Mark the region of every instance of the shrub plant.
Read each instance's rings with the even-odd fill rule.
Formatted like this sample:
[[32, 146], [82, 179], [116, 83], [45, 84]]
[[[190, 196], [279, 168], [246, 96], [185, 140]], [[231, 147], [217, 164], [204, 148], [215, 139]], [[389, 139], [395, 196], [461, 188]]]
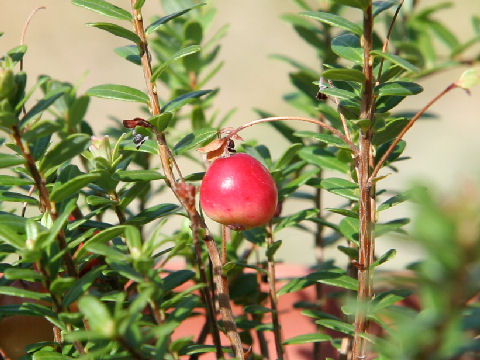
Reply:
[[[399, 112], [395, 107], [406, 97], [422, 93], [422, 87], [413, 81], [447, 68], [475, 64], [478, 58], [469, 57], [480, 38], [480, 19], [472, 16], [475, 37], [461, 42], [435, 15], [450, 6], [447, 2], [419, 8], [414, 0], [339, 0], [311, 2], [296, 0], [301, 12], [283, 16], [301, 38], [316, 49], [321, 66], [315, 70], [291, 56], [280, 54], [273, 56], [292, 65], [290, 79], [296, 90], [283, 98], [301, 113], [297, 116], [275, 116], [266, 109], [256, 110], [260, 117], [237, 128], [227, 127], [233, 111], [223, 115], [214, 107], [218, 89], [208, 89], [209, 80], [223, 67], [218, 55], [226, 26], [212, 33], [211, 25], [216, 13], [213, 4], [187, 0], [162, 0], [157, 18], [142, 14], [143, 1], [72, 0], [73, 5], [105, 15], [105, 22], [87, 24], [125, 40], [126, 45], [113, 50], [146, 80], [144, 90], [124, 84], [99, 84], [80, 94], [78, 87], [43, 75], [30, 86], [22, 62], [28, 48], [23, 42], [0, 58], [0, 127], [2, 131], [0, 213], [1, 296], [0, 327], [10, 318], [36, 325], [33, 319], [43, 320], [53, 333], [42, 340], [18, 339], [24, 359], [98, 359], [261, 358], [284, 359], [289, 348], [310, 343], [311, 358], [360, 359], [474, 359], [478, 350], [478, 310], [480, 235], [478, 192], [472, 187], [445, 201], [421, 186], [400, 194], [381, 187], [388, 170], [395, 172], [406, 145], [403, 136], [440, 99], [456, 88], [468, 91], [479, 81], [479, 68], [471, 67], [416, 112]], [[395, 256], [395, 249], [376, 255], [375, 238], [389, 232], [404, 233], [408, 218], [382, 222], [383, 212], [409, 198], [420, 205], [410, 236], [427, 255], [402, 273], [374, 275], [375, 269]], [[276, 235], [289, 226], [312, 234], [318, 262], [308, 275], [295, 277], [278, 287], [275, 253], [283, 245]], [[93, 133], [86, 116], [89, 103], [97, 98], [139, 102], [139, 117], [123, 120], [100, 136]], [[285, 339], [278, 311], [279, 297], [315, 286], [316, 299], [294, 304], [318, 326], [316, 331]], [[267, 147], [254, 139], [242, 139], [243, 128], [270, 125], [290, 142], [283, 153], [273, 157]], [[239, 181], [236, 195], [222, 196], [209, 186], [225, 173], [226, 163], [235, 166], [231, 181]], [[195, 338], [174, 336], [175, 329], [192, 318], [201, 318], [203, 325], [193, 331]], [[204, 177], [202, 202], [206, 214], [221, 222], [218, 233], [208, 226], [198, 196], [205, 173], [214, 159], [213, 178]], [[312, 205], [292, 214], [282, 214], [283, 203], [300, 196]], [[348, 258], [348, 268], [343, 268], [321, 254], [331, 245]], [[343, 207], [323, 209], [321, 199], [326, 190], [346, 200]], [[185, 175], [176, 160], [187, 157], [205, 171]], [[4, 358], [18, 358], [13, 342], [1, 344]], [[211, 209], [217, 204], [227, 213], [231, 207], [239, 211], [234, 220]], [[163, 226], [174, 218], [183, 220], [176, 230], [166, 233]], [[174, 203], [155, 203], [162, 193], [174, 194]], [[265, 333], [273, 332], [274, 352], [268, 349]], [[297, 131], [297, 122], [311, 123], [312, 131]], [[176, 271], [170, 264], [181, 257], [185, 268]], [[267, 187], [266, 201], [255, 198]]]

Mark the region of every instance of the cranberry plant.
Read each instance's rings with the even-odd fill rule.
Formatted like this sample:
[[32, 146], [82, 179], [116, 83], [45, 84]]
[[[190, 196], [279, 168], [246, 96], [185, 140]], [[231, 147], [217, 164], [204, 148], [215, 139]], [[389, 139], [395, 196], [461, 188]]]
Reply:
[[[408, 199], [408, 195], [381, 188], [385, 170], [395, 171], [406, 145], [403, 136], [440, 98], [458, 87], [468, 91], [479, 79], [479, 70], [472, 67], [418, 111], [398, 112], [395, 108], [405, 97], [420, 94], [423, 88], [413, 81], [447, 68], [476, 62], [464, 54], [480, 39], [480, 20], [473, 16], [474, 38], [462, 43], [435, 15], [445, 4], [419, 9], [411, 1], [338, 0], [313, 4], [297, 0], [302, 12], [284, 17], [307, 43], [316, 48], [321, 67], [313, 69], [291, 56], [275, 55], [295, 67], [289, 78], [297, 90], [284, 98], [301, 113], [298, 117], [274, 116], [258, 109], [261, 118], [232, 129], [227, 123], [234, 111], [222, 114], [214, 108], [217, 89], [208, 89], [209, 80], [223, 67], [217, 58], [226, 26], [212, 34], [213, 5], [187, 0], [162, 0], [158, 18], [141, 12], [145, 1], [135, 0], [112, 3], [102, 0], [72, 0], [73, 5], [105, 15], [105, 22], [87, 24], [125, 40], [126, 45], [113, 50], [146, 80], [144, 90], [123, 83], [99, 84], [80, 94], [78, 86], [42, 76], [27, 87], [27, 70], [22, 67], [28, 48], [23, 42], [0, 58], [0, 128], [2, 132], [0, 212], [0, 296], [14, 300], [0, 307], [0, 317], [6, 319], [25, 315], [44, 319], [53, 330], [42, 342], [18, 339], [25, 349], [24, 359], [170, 359], [207, 357], [214, 358], [283, 358], [290, 348], [311, 343], [312, 358], [363, 359], [472, 358], [478, 349], [478, 285], [479, 253], [478, 195], [474, 190], [442, 204], [422, 186], [408, 192], [420, 206], [411, 237], [428, 251], [424, 260], [412, 265], [403, 278], [386, 275], [374, 283], [374, 270], [395, 255], [394, 248], [384, 254], [375, 254], [375, 238], [389, 232], [405, 232], [406, 218], [382, 223], [382, 212]], [[289, 226], [313, 233], [318, 263], [308, 276], [294, 278], [278, 288], [275, 253], [283, 245], [276, 235]], [[285, 339], [277, 307], [280, 296], [316, 286], [316, 300], [297, 304], [317, 326], [317, 331]], [[87, 119], [89, 102], [98, 101], [133, 101], [140, 104], [138, 118], [120, 120], [118, 126], [94, 135]], [[291, 143], [283, 153], [273, 157], [267, 147], [254, 139], [242, 139], [242, 129], [265, 123], [271, 125]], [[236, 194], [222, 195], [221, 177], [245, 180], [256, 171], [258, 176]], [[349, 258], [345, 269], [321, 255], [325, 247], [334, 245]], [[282, 214], [282, 205], [295, 197], [307, 198], [313, 205], [292, 214]], [[325, 210], [321, 204], [324, 190], [346, 199], [343, 207]], [[175, 336], [176, 328], [194, 318], [203, 319], [190, 337]], [[202, 171], [186, 174], [179, 165], [180, 159], [192, 160]], [[21, 358], [9, 346], [1, 344], [4, 358]], [[297, 131], [295, 122], [312, 123], [312, 131]], [[203, 212], [224, 225], [210, 229]], [[271, 331], [276, 353], [269, 352], [266, 333]], [[436, 38], [446, 45], [448, 54], [438, 55]], [[178, 229], [167, 232], [164, 225], [181, 219]], [[267, 192], [261, 203], [247, 203], [247, 197], [260, 197]], [[334, 314], [324, 306], [328, 299], [337, 305]], [[238, 174], [224, 175], [228, 166], [237, 168]], [[161, 194], [173, 195], [172, 203], [163, 202]], [[328, 212], [340, 215], [339, 221], [330, 220]], [[181, 257], [183, 269], [175, 270], [177, 259]], [[198, 195], [203, 177], [201, 206]], [[327, 294], [325, 284], [336, 289]], [[233, 314], [232, 303], [241, 308]], [[233, 219], [227, 212], [238, 211]], [[313, 221], [315, 229], [304, 225]]]

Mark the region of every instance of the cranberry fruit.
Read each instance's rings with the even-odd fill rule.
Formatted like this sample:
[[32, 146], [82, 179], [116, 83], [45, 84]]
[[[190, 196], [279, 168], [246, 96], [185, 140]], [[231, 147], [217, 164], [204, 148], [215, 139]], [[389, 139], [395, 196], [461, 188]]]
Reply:
[[206, 215], [215, 221], [237, 230], [251, 228], [265, 224], [273, 217], [277, 206], [277, 190], [274, 180], [266, 168], [259, 162], [248, 154], [238, 153], [225, 158], [219, 158], [214, 161], [204, 176], [200, 190], [200, 199], [201, 205]]

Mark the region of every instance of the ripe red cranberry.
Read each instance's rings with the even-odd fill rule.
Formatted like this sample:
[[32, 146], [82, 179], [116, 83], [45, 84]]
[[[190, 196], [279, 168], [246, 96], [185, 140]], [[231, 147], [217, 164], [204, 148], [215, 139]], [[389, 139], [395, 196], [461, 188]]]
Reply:
[[251, 228], [265, 224], [273, 217], [277, 206], [277, 190], [274, 180], [266, 168], [258, 161], [249, 155], [241, 153], [237, 153], [225, 158], [217, 158], [212, 164], [204, 176], [200, 190], [200, 202], [205, 213], [213, 220], [237, 230]]

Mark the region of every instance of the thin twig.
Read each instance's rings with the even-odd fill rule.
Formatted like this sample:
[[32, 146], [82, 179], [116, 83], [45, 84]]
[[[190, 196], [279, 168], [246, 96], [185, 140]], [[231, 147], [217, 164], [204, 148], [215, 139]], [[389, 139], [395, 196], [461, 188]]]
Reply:
[[[331, 96], [330, 98], [334, 101], [337, 107], [337, 110], [339, 114], [341, 120], [345, 135], [346, 138], [351, 141], [351, 136], [349, 131], [347, 122], [345, 117], [340, 107], [340, 103], [337, 97]], [[334, 87], [333, 83], [330, 79], [328, 82], [331, 87]]]
[[446, 94], [450, 91], [458, 87], [457, 83], [452, 83], [447, 87], [439, 94], [428, 103], [417, 113], [413, 116], [407, 124], [397, 136], [390, 146], [377, 163], [369, 178], [369, 182], [372, 183], [374, 179], [377, 175], [379, 171], [382, 167], [397, 145], [406, 133], [421, 116], [435, 103]]
[[269, 122], [282, 121], [300, 121], [312, 123], [317, 125], [333, 133], [347, 144], [348, 144], [354, 154], [358, 154], [358, 150], [351, 140], [349, 139], [343, 134], [338, 130], [327, 124], [318, 120], [304, 117], [294, 116], [280, 116], [276, 117], [269, 117], [256, 120], [247, 123], [237, 128], [234, 132], [234, 135], [244, 129], [257, 124]]
[[[270, 303], [272, 314], [272, 319], [274, 330], [275, 345], [277, 354], [277, 359], [283, 360], [284, 355], [282, 344], [282, 337], [281, 328], [278, 315], [278, 301], [276, 291], [276, 283], [275, 264], [273, 255], [269, 254], [268, 258], [267, 271], [269, 287], [269, 291]], [[274, 241], [273, 236], [272, 225], [271, 221], [266, 225], [267, 235], [267, 243], [268, 247], [272, 246]]]
[[[26, 20], [22, 30], [20, 42], [20, 45], [24, 45], [26, 32], [31, 21], [33, 17], [39, 10], [46, 9], [46, 7], [45, 6], [41, 6], [36, 8], [29, 14], [29, 15]], [[20, 61], [20, 71], [24, 70], [23, 69], [23, 57]]]
[[[404, 0], [401, 0], [400, 4], [397, 7], [391, 22], [389, 28], [385, 41], [382, 48], [382, 53], [385, 53], [388, 47], [389, 42], [393, 28], [394, 25], [396, 21], [397, 17], [404, 2]], [[385, 60], [382, 56], [382, 59], [380, 60], [380, 64], [376, 83], [377, 86], [380, 82], [382, 73], [384, 61]]]

